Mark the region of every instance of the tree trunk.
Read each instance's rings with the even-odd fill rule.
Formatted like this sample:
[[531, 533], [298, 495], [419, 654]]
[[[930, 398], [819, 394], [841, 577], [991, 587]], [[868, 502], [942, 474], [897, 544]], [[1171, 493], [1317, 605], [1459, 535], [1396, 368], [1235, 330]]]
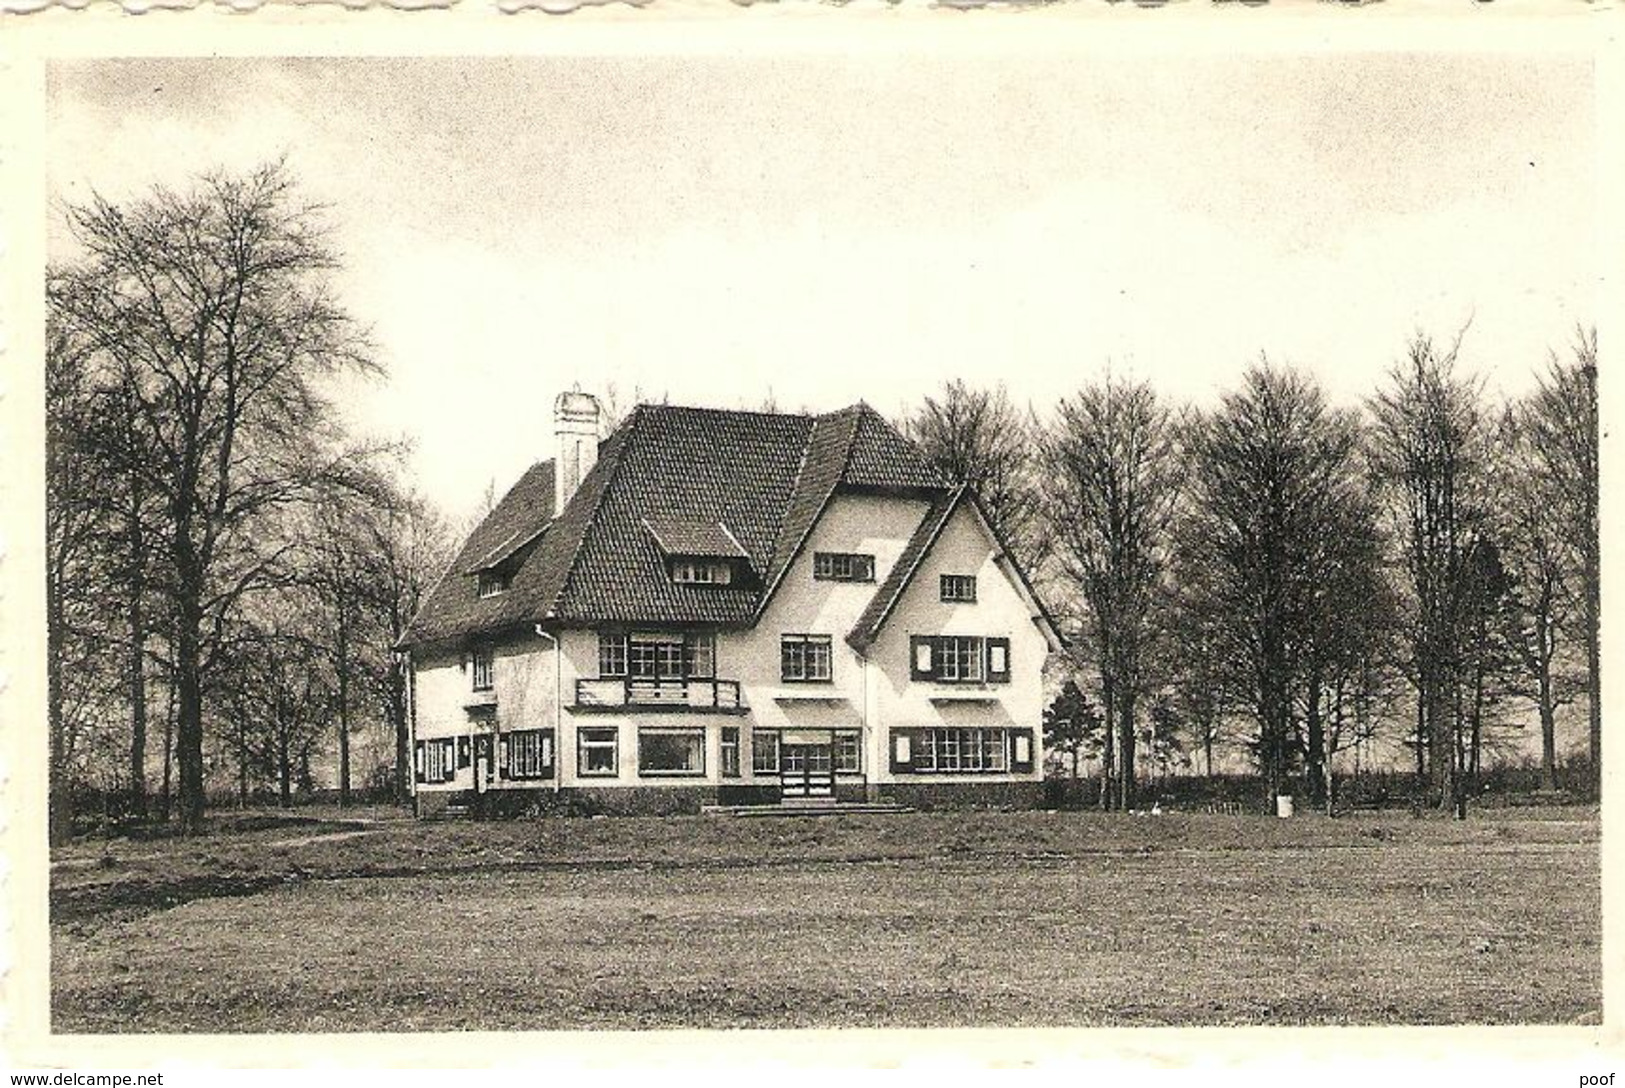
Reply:
[[1206, 769], [1206, 778], [1210, 780], [1213, 778], [1213, 723], [1209, 722], [1204, 725], [1203, 743]]
[[396, 655], [392, 661], [389, 681], [388, 704], [391, 724], [394, 732], [395, 752], [394, 780], [395, 798], [398, 803], [405, 803], [410, 797], [410, 736], [406, 694], [410, 663], [406, 655]]
[[144, 586], [138, 573], [132, 579], [128, 604], [129, 627], [128, 670], [131, 734], [129, 758], [131, 812], [138, 817], [145, 817], [147, 813], [146, 771], [147, 711], [147, 693], [145, 659], [146, 632], [143, 606]]
[[174, 760], [174, 738], [176, 718], [176, 694], [173, 682], [166, 685], [167, 692], [163, 742], [163, 766], [161, 783], [160, 806], [161, 819], [166, 823], [170, 820], [171, 811], [172, 771]]
[[1549, 663], [1544, 663], [1538, 678], [1538, 704], [1542, 741], [1542, 790], [1553, 791], [1557, 788], [1556, 769], [1555, 707]]
[[1130, 811], [1135, 803], [1135, 757], [1136, 739], [1134, 729], [1134, 699], [1132, 691], [1124, 684], [1124, 690], [1119, 697], [1120, 717], [1119, 739], [1120, 749], [1119, 784], [1119, 808], [1125, 812]]
[[1102, 700], [1104, 711], [1102, 778], [1099, 808], [1103, 811], [1109, 811], [1113, 806], [1113, 790], [1115, 763], [1114, 715], [1115, 701], [1115, 686], [1108, 674], [1103, 674], [1102, 687]]
[[292, 808], [292, 755], [290, 745], [290, 726], [285, 717], [282, 708], [277, 708], [279, 808], [287, 809]]
[[350, 739], [349, 694], [348, 613], [346, 601], [341, 593], [338, 610], [338, 673], [337, 677], [338, 695], [339, 745], [339, 804], [342, 809], [350, 804]]
[[1306, 735], [1306, 755], [1305, 782], [1309, 793], [1308, 802], [1318, 808], [1326, 804], [1327, 798], [1325, 779], [1327, 766], [1324, 724], [1321, 712], [1321, 694], [1318, 676], [1312, 673], [1310, 679], [1305, 725]]
[[71, 840], [73, 819], [65, 716], [63, 711], [62, 670], [63, 641], [65, 630], [60, 596], [53, 586], [53, 591], [48, 593], [47, 704], [49, 739], [49, 843], [53, 846], [65, 845]]
[[199, 629], [201, 617], [194, 601], [182, 601], [176, 641], [177, 744], [181, 825], [184, 835], [194, 835], [202, 832], [205, 810], [205, 789], [203, 759], [202, 687], [200, 671]]
[[1600, 575], [1596, 565], [1595, 549], [1587, 561], [1585, 615], [1587, 650], [1589, 743], [1591, 782], [1600, 799], [1602, 738], [1601, 715], [1600, 649], [1599, 621], [1600, 609]]

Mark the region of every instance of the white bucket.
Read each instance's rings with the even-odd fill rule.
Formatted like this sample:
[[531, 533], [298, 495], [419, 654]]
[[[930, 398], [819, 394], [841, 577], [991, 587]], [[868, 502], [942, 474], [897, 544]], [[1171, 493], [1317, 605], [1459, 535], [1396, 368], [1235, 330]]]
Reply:
[[1277, 795], [1276, 802], [1277, 816], [1280, 818], [1289, 818], [1293, 816], [1294, 808], [1294, 801], [1292, 795]]

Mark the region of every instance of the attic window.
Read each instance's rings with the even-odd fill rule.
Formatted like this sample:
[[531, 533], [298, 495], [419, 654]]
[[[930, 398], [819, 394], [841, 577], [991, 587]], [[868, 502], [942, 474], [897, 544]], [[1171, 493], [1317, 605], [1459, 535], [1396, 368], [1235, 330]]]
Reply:
[[677, 559], [672, 562], [670, 567], [672, 582], [686, 584], [728, 585], [733, 581], [733, 569], [730, 563], [712, 560], [694, 559]]
[[477, 573], [477, 589], [479, 598], [487, 598], [499, 595], [507, 591], [511, 584], [511, 573], [490, 570], [483, 570]]
[[856, 582], [873, 582], [875, 577], [874, 556], [869, 554], [816, 552], [814, 556], [814, 580]]

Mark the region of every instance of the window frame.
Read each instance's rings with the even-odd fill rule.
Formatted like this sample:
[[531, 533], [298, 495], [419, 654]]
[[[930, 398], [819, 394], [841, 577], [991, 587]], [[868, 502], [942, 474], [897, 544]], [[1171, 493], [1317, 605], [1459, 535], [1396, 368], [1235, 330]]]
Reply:
[[852, 583], [872, 583], [876, 580], [875, 571], [875, 556], [871, 553], [843, 552], [814, 552], [813, 561], [813, 580]]
[[[751, 733], [752, 775], [760, 775], [775, 776], [780, 774], [782, 766], [780, 736], [778, 730], [759, 730], [753, 729]], [[770, 747], [772, 754], [771, 765], [764, 765], [763, 754]]]
[[[912, 681], [981, 686], [1009, 683], [1011, 678], [1010, 664], [1011, 640], [1003, 636], [961, 635], [911, 635], [909, 645], [909, 676]], [[1002, 669], [994, 669], [995, 662], [1002, 664]]]
[[833, 766], [835, 774], [863, 774], [863, 756], [862, 733], [858, 730], [835, 730], [832, 738], [833, 756]]
[[[538, 728], [509, 731], [502, 735], [500, 743], [505, 747], [500, 762], [505, 777], [516, 780], [551, 779], [556, 762], [556, 754], [551, 729]], [[521, 746], [528, 747], [534, 742], [535, 752], [534, 769], [528, 764], [521, 770], [519, 758]]]
[[934, 726], [895, 732], [893, 742], [895, 749], [898, 736], [912, 739], [906, 773], [894, 766], [894, 773], [962, 775], [996, 774], [1001, 775], [1027, 773], [1016, 769], [1017, 761], [1012, 750], [1015, 737], [1026, 738], [1031, 745], [1030, 734], [1025, 730], [997, 727], [966, 726], [950, 727]]
[[[651, 726], [637, 729], [637, 772], [639, 777], [660, 778], [704, 777], [706, 773], [706, 730], [702, 727]], [[645, 740], [658, 737], [678, 737], [694, 742], [693, 753], [697, 754], [697, 766], [665, 769], [651, 768], [645, 764]]]
[[618, 679], [627, 677], [629, 673], [630, 654], [629, 650], [630, 636], [626, 631], [599, 631], [598, 678], [603, 679]]
[[471, 691], [478, 693], [490, 692], [494, 690], [494, 675], [495, 655], [494, 648], [486, 646], [471, 648], [470, 656]]
[[669, 570], [671, 581], [676, 584], [707, 586], [728, 586], [734, 583], [733, 563], [722, 560], [683, 557], [671, 560]]
[[[577, 728], [577, 778], [619, 778], [619, 728], [612, 726], [583, 726]], [[587, 759], [589, 751], [599, 751], [608, 750], [610, 754], [610, 769], [594, 770], [588, 768]]]
[[726, 726], [721, 728], [719, 740], [719, 772], [722, 778], [737, 778], [742, 776], [741, 757], [741, 729], [736, 726], [730, 727]]
[[[780, 674], [781, 682], [788, 684], [834, 684], [834, 668], [833, 639], [832, 635], [795, 632], [781, 633]], [[810, 659], [808, 651], [813, 647], [823, 648], [824, 675], [812, 675], [808, 665]], [[791, 661], [799, 661], [799, 675], [792, 675]]]
[[[977, 603], [977, 576], [973, 574], [942, 573], [939, 577], [939, 600], [944, 603]], [[968, 595], [962, 592], [968, 588]]]

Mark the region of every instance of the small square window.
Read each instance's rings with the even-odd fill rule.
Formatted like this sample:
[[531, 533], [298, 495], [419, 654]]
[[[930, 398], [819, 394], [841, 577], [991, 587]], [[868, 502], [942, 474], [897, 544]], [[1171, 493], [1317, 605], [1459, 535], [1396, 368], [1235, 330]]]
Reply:
[[578, 774], [582, 777], [615, 777], [618, 773], [618, 729], [595, 727], [579, 729], [578, 734]]
[[829, 682], [832, 678], [832, 638], [828, 635], [785, 634], [781, 639], [781, 679], [785, 682]]
[[976, 585], [976, 575], [944, 574], [940, 576], [940, 598], [943, 602], [958, 603], [973, 603], [977, 600]]

